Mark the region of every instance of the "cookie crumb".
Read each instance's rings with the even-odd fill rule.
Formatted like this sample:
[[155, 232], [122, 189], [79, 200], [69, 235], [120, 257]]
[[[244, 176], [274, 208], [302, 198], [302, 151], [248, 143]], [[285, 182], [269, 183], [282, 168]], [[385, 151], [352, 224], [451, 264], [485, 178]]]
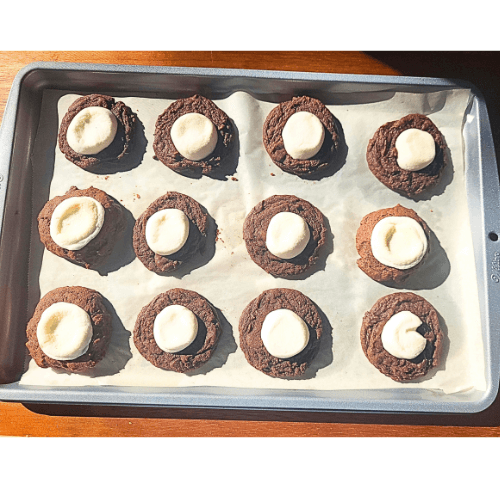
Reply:
[[231, 180], [235, 181], [239, 181], [238, 180], [237, 178], [233, 176], [232, 178], [231, 176]]

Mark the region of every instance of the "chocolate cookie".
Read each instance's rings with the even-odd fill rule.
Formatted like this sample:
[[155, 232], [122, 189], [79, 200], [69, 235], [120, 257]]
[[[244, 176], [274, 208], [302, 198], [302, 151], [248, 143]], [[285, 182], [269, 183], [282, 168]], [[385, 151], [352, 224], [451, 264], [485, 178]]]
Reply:
[[[409, 292], [388, 295], [378, 300], [371, 309], [364, 315], [361, 330], [361, 344], [366, 357], [380, 372], [398, 382], [410, 381], [423, 376], [432, 368], [439, 365], [442, 354], [444, 335], [440, 327], [438, 315], [432, 305], [420, 296]], [[421, 320], [422, 324], [417, 330], [427, 341], [424, 351], [412, 360], [398, 358], [392, 355], [384, 349], [381, 339], [382, 331], [389, 318], [402, 311], [409, 311], [415, 315]]]
[[[305, 178], [324, 172], [334, 163], [339, 149], [339, 136], [333, 115], [320, 100], [306, 96], [292, 98], [292, 100], [281, 103], [270, 112], [265, 121], [263, 129], [263, 139], [264, 147], [274, 163], [284, 171]], [[286, 123], [291, 116], [300, 111], [307, 111], [318, 117], [324, 127], [325, 137], [320, 149], [311, 159], [294, 159], [286, 152], [282, 134]]]
[[[82, 372], [92, 368], [104, 357], [111, 338], [112, 330], [112, 319], [104, 304], [102, 295], [97, 291], [79, 286], [63, 287], [52, 290], [43, 297], [38, 304], [27, 326], [27, 347], [31, 356], [38, 365], [43, 368], [56, 368], [65, 370], [69, 372]], [[63, 302], [75, 304], [87, 312], [90, 317], [93, 333], [87, 352], [73, 360], [62, 361], [51, 358], [42, 351], [37, 338], [37, 329], [42, 313], [49, 307], [58, 302]]]
[[[115, 244], [125, 229], [126, 223], [123, 207], [113, 198], [103, 191], [93, 187], [81, 190], [73, 185], [64, 195], [55, 197], [47, 202], [37, 217], [40, 239], [47, 250], [76, 264], [81, 265], [88, 269], [97, 269], [108, 257], [111, 253]], [[81, 197], [83, 196], [93, 198], [102, 204], [105, 212], [103, 225], [96, 237], [79, 250], [70, 250], [63, 248], [55, 243], [52, 238], [50, 232], [51, 219], [55, 209], [63, 200], [73, 197]]]
[[[199, 203], [189, 196], [176, 192], [169, 192], [154, 201], [136, 221], [133, 232], [133, 247], [136, 255], [148, 270], [158, 273], [173, 271], [192, 258], [195, 254], [204, 250], [207, 236], [208, 219], [207, 215]], [[146, 238], [146, 225], [149, 218], [159, 210], [174, 208], [183, 211], [189, 221], [189, 236], [181, 249], [170, 255], [158, 255], [148, 245]]]
[[[391, 283], [398, 284], [402, 283], [410, 276], [420, 268], [424, 261], [430, 250], [430, 231], [426, 223], [419, 217], [415, 211], [404, 207], [398, 204], [396, 207], [379, 210], [366, 215], [362, 220], [356, 234], [356, 248], [360, 257], [357, 261], [358, 267], [371, 278], [376, 281], [382, 283]], [[393, 216], [398, 217], [410, 217], [419, 223], [423, 229], [427, 239], [427, 250], [425, 255], [419, 263], [408, 269], [399, 269], [385, 265], [378, 261], [372, 253], [371, 240], [372, 233], [375, 226], [382, 219]]]
[[[379, 128], [369, 142], [366, 155], [368, 165], [372, 173], [386, 186], [396, 192], [410, 197], [421, 193], [438, 183], [446, 163], [445, 146], [445, 139], [434, 123], [426, 116], [419, 114], [410, 114], [396, 121], [386, 123]], [[435, 158], [430, 164], [421, 170], [413, 171], [403, 170], [398, 164], [398, 154], [395, 144], [398, 137], [402, 132], [411, 128], [426, 131], [435, 139]]]
[[[59, 148], [68, 160], [85, 170], [98, 172], [98, 165], [102, 163], [114, 163], [120, 161], [124, 156], [130, 152], [132, 145], [132, 140], [137, 118], [130, 108], [120, 101], [115, 101], [112, 97], [98, 94], [91, 94], [79, 98], [71, 104], [61, 123], [58, 138]], [[105, 108], [112, 112], [117, 119], [118, 127], [115, 138], [109, 146], [100, 152], [94, 155], [88, 155], [77, 153], [69, 146], [66, 135], [70, 124], [74, 117], [83, 109], [92, 106], [97, 106]]]
[[[283, 277], [302, 274], [314, 265], [318, 259], [320, 250], [326, 242], [326, 228], [322, 212], [305, 200], [292, 195], [274, 195], [258, 203], [246, 217], [243, 228], [243, 236], [247, 250], [252, 260], [269, 274], [279, 277]], [[310, 239], [306, 247], [299, 255], [291, 259], [284, 259], [271, 254], [266, 245], [267, 230], [272, 217], [281, 212], [292, 212], [302, 217], [308, 225], [310, 233]]]
[[[204, 174], [208, 174], [217, 169], [221, 169], [226, 167], [227, 162], [232, 161], [230, 153], [233, 144], [234, 132], [232, 123], [227, 114], [223, 111], [211, 100], [199, 95], [195, 95], [188, 98], [178, 100], [173, 103], [158, 117], [155, 127], [153, 147], [155, 154], [155, 159], [159, 159], [164, 165], [177, 172], [190, 171], [200, 171]], [[198, 161], [190, 160], [181, 155], [176, 148], [171, 137], [171, 130], [175, 120], [188, 113], [199, 113], [210, 119], [215, 126], [218, 136], [217, 144], [213, 152], [206, 157]]]
[[[156, 367], [181, 373], [198, 368], [208, 361], [216, 348], [221, 332], [221, 326], [217, 313], [213, 307], [204, 297], [193, 291], [175, 288], [161, 294], [154, 298], [147, 306], [143, 307], [136, 321], [133, 334], [134, 343], [142, 356]], [[179, 353], [167, 353], [158, 346], [154, 338], [154, 322], [158, 314], [169, 305], [182, 305], [194, 313], [198, 321], [198, 332], [194, 342]]]
[[[240, 341], [240, 346], [249, 364], [258, 370], [270, 376], [280, 378], [295, 378], [304, 374], [318, 351], [323, 328], [321, 318], [317, 307], [310, 299], [300, 292], [292, 289], [278, 288], [265, 291], [249, 303], [241, 315], [239, 323]], [[264, 320], [269, 313], [278, 309], [288, 309], [294, 312], [305, 322], [309, 329], [309, 343], [303, 351], [289, 359], [280, 359], [270, 354], [265, 347], [261, 337], [261, 331]]]

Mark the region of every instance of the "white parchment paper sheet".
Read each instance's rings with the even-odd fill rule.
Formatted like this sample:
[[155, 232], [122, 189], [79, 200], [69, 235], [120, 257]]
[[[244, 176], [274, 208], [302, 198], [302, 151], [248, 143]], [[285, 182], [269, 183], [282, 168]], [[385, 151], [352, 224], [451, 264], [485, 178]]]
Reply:
[[[104, 176], [86, 172], [66, 160], [56, 145], [58, 126], [69, 105], [79, 96], [57, 91], [45, 91], [39, 129], [32, 158], [35, 179], [33, 221], [47, 199], [65, 193], [73, 184], [79, 188], [94, 186], [108, 192], [127, 208], [132, 224], [154, 199], [173, 189], [197, 199], [208, 211], [220, 232], [214, 248], [186, 270], [165, 278], [148, 271], [133, 254], [130, 230], [114, 255], [106, 275], [83, 269], [42, 249], [34, 222], [33, 226], [29, 313], [43, 294], [59, 286], [79, 285], [96, 289], [104, 295], [114, 309], [114, 332], [108, 354], [91, 375], [74, 375], [37, 367], [32, 359], [20, 383], [41, 385], [206, 386], [301, 389], [326, 389], [393, 388], [402, 386], [381, 374], [365, 358], [358, 338], [363, 315], [379, 297], [398, 291], [372, 281], [356, 266], [355, 234], [361, 218], [369, 212], [399, 204], [417, 211], [433, 231], [431, 254], [419, 272], [406, 283], [404, 289], [416, 292], [432, 303], [441, 315], [442, 325], [449, 339], [441, 367], [420, 381], [403, 386], [435, 389], [449, 393], [475, 388], [483, 391], [486, 385], [475, 273], [466, 199], [462, 142], [462, 125], [470, 91], [460, 89], [426, 93], [354, 93], [343, 103], [327, 106], [341, 123], [349, 151], [343, 167], [333, 175], [318, 181], [307, 181], [283, 172], [272, 163], [262, 144], [262, 126], [266, 116], [277, 103], [260, 101], [241, 90], [215, 102], [233, 119], [239, 134], [239, 160], [234, 177], [238, 180], [194, 179], [178, 175], [153, 158], [152, 144], [155, 121], [172, 100], [120, 97], [136, 113], [142, 123], [147, 144], [142, 160], [136, 168]], [[302, 291], [317, 304], [328, 320], [321, 350], [304, 380], [276, 380], [257, 371], [247, 363], [239, 346], [238, 320], [244, 307], [265, 289], [284, 286]], [[221, 313], [225, 330], [213, 359], [193, 374], [180, 374], [157, 369], [141, 357], [131, 340], [135, 320], [142, 307], [158, 294], [173, 287], [184, 287], [204, 295]], [[278, 279], [267, 274], [250, 260], [241, 236], [244, 217], [258, 201], [274, 194], [295, 194], [313, 203], [326, 216], [331, 234], [317, 270], [303, 279]], [[426, 199], [412, 201], [386, 188], [369, 172], [365, 157], [367, 143], [379, 126], [413, 112], [426, 113], [445, 135], [451, 159], [441, 183]]]

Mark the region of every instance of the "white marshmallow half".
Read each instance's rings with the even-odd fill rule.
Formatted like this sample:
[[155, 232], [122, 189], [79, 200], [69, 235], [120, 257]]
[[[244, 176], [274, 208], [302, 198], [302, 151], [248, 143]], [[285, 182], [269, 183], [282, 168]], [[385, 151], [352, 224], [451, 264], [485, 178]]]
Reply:
[[309, 330], [307, 325], [302, 318], [292, 311], [288, 309], [280, 309], [270, 312], [264, 319], [261, 330], [261, 338], [266, 349], [273, 356], [283, 359], [288, 359], [298, 354], [304, 350], [309, 341]]
[[174, 144], [179, 153], [186, 158], [193, 161], [198, 161], [203, 159], [213, 152], [217, 144], [218, 137], [216, 128], [212, 121], [201, 113], [187, 113], [178, 118], [171, 127], [171, 137]]
[[401, 359], [414, 359], [426, 348], [426, 339], [415, 330], [423, 323], [417, 316], [409, 311], [402, 311], [391, 317], [384, 327], [381, 335], [381, 339], [384, 349], [392, 355]]
[[282, 134], [285, 149], [290, 156], [295, 159], [302, 160], [311, 158], [319, 152], [324, 140], [325, 134], [323, 125], [317, 116], [312, 113], [305, 111], [299, 111], [290, 116], [283, 129]]
[[101, 203], [93, 198], [84, 196], [82, 197], [73, 197], [63, 200], [55, 209], [51, 217], [50, 230], [51, 237], [57, 245], [68, 250], [80, 250], [98, 235], [104, 223], [105, 211]]
[[387, 217], [379, 221], [375, 226], [372, 232], [371, 239], [371, 248], [373, 255], [378, 261], [387, 266], [402, 270], [411, 268], [418, 264], [423, 258], [427, 250], [428, 244], [426, 235], [421, 225], [414, 219], [410, 217], [405, 217], [395, 216], [393, 217]]
[[66, 138], [69, 145], [74, 151], [80, 154], [90, 155], [99, 153], [110, 145], [113, 141], [116, 135], [118, 123], [114, 114], [106, 108], [98, 106], [91, 106], [83, 109], [74, 117], [69, 126], [67, 131]]
[[308, 243], [310, 238], [310, 231], [308, 226], [304, 219], [297, 214], [290, 212], [281, 212], [272, 217], [268, 226], [266, 237], [266, 245], [269, 251], [274, 255], [283, 259], [291, 259], [299, 255], [304, 250]]
[[170, 255], [180, 250], [184, 245], [189, 235], [189, 220], [183, 211], [178, 209], [171, 208], [161, 210], [153, 214], [148, 220], [146, 224], [145, 236], [148, 245], [157, 255]]
[[198, 330], [198, 323], [196, 315], [189, 309], [181, 305], [170, 305], [165, 308], [156, 316], [153, 327], [153, 332], [155, 341], [160, 348], [165, 352], [170, 353], [176, 353], [181, 351], [190, 345], [195, 340]]
[[417, 171], [422, 169], [429, 165], [435, 158], [435, 141], [431, 134], [425, 131], [417, 129], [407, 129], [398, 136], [395, 142], [395, 146], [398, 152], [397, 161], [400, 168], [410, 171]]
[[92, 325], [89, 314], [78, 306], [71, 303], [59, 302], [51, 305], [43, 312], [37, 327], [37, 337], [40, 347], [44, 353], [52, 359], [61, 360], [72, 360], [77, 358], [87, 352], [93, 333]]

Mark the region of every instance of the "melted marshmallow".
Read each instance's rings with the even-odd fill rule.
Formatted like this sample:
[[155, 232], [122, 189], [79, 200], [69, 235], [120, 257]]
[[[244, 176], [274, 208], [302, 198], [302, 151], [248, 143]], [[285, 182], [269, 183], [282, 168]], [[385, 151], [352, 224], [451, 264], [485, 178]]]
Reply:
[[61, 360], [72, 360], [77, 358], [84, 354], [88, 349], [93, 333], [92, 324], [88, 313], [75, 304], [63, 302], [53, 303], [42, 314], [37, 327], [37, 337], [40, 347], [44, 353], [52, 359]]
[[308, 226], [304, 219], [297, 214], [290, 212], [281, 212], [272, 217], [267, 229], [266, 238], [266, 245], [269, 251], [274, 255], [283, 259], [291, 259], [299, 255], [304, 250], [308, 243], [310, 238], [310, 231]]
[[282, 137], [284, 142], [284, 146], [287, 152], [292, 158], [302, 160], [311, 158], [319, 152], [324, 140], [325, 134], [323, 125], [317, 116], [309, 112], [303, 111], [299, 111], [290, 116], [285, 125], [282, 132]]
[[417, 171], [422, 169], [429, 165], [435, 158], [435, 144], [434, 139], [430, 133], [417, 129], [410, 128], [402, 132], [397, 138], [395, 144], [398, 153], [397, 162], [400, 168], [410, 171]]
[[117, 120], [114, 114], [106, 108], [98, 106], [83, 108], [72, 120], [67, 130], [66, 137], [68, 144], [76, 153], [88, 155], [97, 154], [109, 146], [114, 139], [117, 131]]
[[279, 358], [286, 359], [293, 357], [303, 351], [309, 342], [309, 329], [303, 319], [294, 312], [288, 309], [278, 309], [269, 313], [264, 319], [261, 330], [261, 336], [264, 346], [271, 355]]
[[392, 316], [384, 326], [381, 336], [381, 339], [384, 349], [392, 355], [401, 359], [414, 359], [425, 349], [426, 343], [426, 339], [415, 330], [423, 323], [416, 315], [408, 311], [402, 311]]
[[410, 217], [403, 217], [395, 216], [381, 219], [375, 226], [372, 232], [371, 239], [371, 247], [373, 255], [378, 261], [387, 266], [399, 269], [408, 269], [418, 264], [423, 258], [426, 253], [428, 244], [426, 235], [421, 225], [414, 219]]
[[98, 235], [104, 223], [105, 211], [101, 203], [91, 197], [71, 197], [64, 200], [56, 207], [51, 217], [50, 230], [51, 237], [57, 245], [68, 250], [80, 250]]
[[154, 213], [147, 221], [145, 233], [147, 244], [157, 255], [170, 255], [180, 250], [184, 245], [189, 235], [189, 220], [183, 211], [173, 208], [169, 208]]
[[196, 315], [189, 309], [182, 305], [174, 304], [166, 307], [156, 316], [153, 327], [153, 332], [155, 341], [160, 348], [165, 352], [170, 353], [176, 353], [181, 351], [193, 343], [197, 335], [198, 329], [198, 321]]
[[217, 144], [218, 137], [216, 128], [212, 121], [201, 113], [187, 113], [178, 118], [171, 127], [171, 137], [175, 147], [181, 155], [190, 160], [197, 161], [204, 159], [213, 152]]

